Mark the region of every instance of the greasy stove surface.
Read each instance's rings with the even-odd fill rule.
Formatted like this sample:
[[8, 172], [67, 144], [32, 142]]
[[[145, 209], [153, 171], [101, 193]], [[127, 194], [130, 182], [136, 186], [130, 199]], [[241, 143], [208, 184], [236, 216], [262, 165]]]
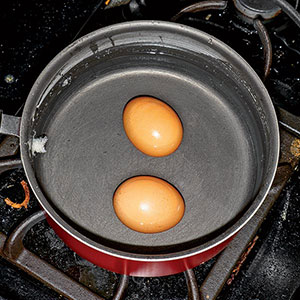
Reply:
[[218, 299], [230, 299], [234, 300], [241, 299], [290, 299], [294, 300], [299, 299], [300, 295], [296, 290], [300, 285], [300, 184], [300, 174], [299, 169], [292, 177], [290, 181], [273, 207], [267, 219], [259, 230], [257, 234], [259, 238], [248, 258], [248, 260], [240, 271], [240, 277], [230, 285], [225, 287]]
[[[23, 104], [28, 93], [36, 78], [50, 60], [60, 51], [75, 39], [89, 32], [109, 24], [138, 19], [157, 19], [168, 20], [181, 8], [196, 2], [189, 0], [167, 0], [163, 1], [157, 0], [131, 0], [132, 4], [107, 10], [103, 10], [100, 4], [105, 1], [93, 0], [94, 1], [57, 0], [49, 1], [35, 0], [24, 1], [16, 0], [10, 1], [1, 1], [0, 8], [1, 13], [0, 68], [0, 88], [1, 108], [7, 113], [13, 113]], [[265, 83], [274, 102], [291, 111], [295, 114], [300, 114], [300, 82], [299, 77], [300, 55], [299, 47], [300, 39], [300, 32], [296, 26], [283, 12], [277, 18], [266, 24], [273, 47], [273, 61], [270, 76]], [[257, 33], [252, 25], [244, 23], [237, 14], [236, 9], [230, 0], [226, 10], [211, 10], [200, 13], [186, 14], [179, 18], [178, 22], [195, 27], [213, 35], [228, 44], [246, 59], [260, 76], [263, 72], [263, 49]]]
[[[104, 1], [60, 0], [47, 1], [37, 0], [25, 1], [14, 0], [7, 2], [1, 1], [0, 74], [0, 107], [6, 114], [20, 114], [23, 104], [32, 85], [39, 74], [50, 60], [74, 39], [102, 26], [127, 20], [142, 19], [159, 19], [168, 20], [181, 8], [195, 2], [180, 0], [176, 1], [144, 0], [132, 0], [132, 4], [107, 10], [102, 9]], [[220, 294], [219, 299], [300, 299], [292, 295], [300, 283], [300, 174], [299, 169], [291, 179], [257, 234], [259, 238], [237, 276]], [[265, 83], [274, 102], [296, 115], [300, 115], [300, 80], [299, 76], [300, 54], [300, 30], [282, 13], [274, 20], [265, 24], [269, 32], [273, 47], [273, 62], [270, 74]], [[63, 244], [43, 220], [32, 228], [24, 239], [25, 247], [83, 284], [89, 287], [105, 299], [111, 299], [119, 280], [119, 275], [101, 269], [80, 258]], [[246, 59], [259, 75], [263, 75], [263, 50], [258, 36], [252, 25], [244, 23], [236, 13], [231, 0], [225, 11], [209, 11], [182, 16], [178, 21], [205, 31], [226, 42]], [[0, 257], [0, 299], [62, 299], [62, 297]], [[39, 209], [38, 205], [32, 194], [28, 209], [14, 209], [7, 206], [4, 201], [7, 196], [19, 203], [23, 198], [23, 191], [19, 182], [26, 179], [22, 170], [8, 171], [0, 176], [0, 232], [7, 235], [24, 219]], [[130, 278], [126, 299], [187, 299], [187, 289], [184, 274], [180, 274], [161, 278]], [[194, 269], [198, 285], [201, 285], [216, 259], [212, 260]]]

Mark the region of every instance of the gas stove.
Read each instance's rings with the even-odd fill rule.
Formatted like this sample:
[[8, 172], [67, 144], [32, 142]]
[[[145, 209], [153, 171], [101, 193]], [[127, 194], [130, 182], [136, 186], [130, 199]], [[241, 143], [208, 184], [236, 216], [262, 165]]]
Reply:
[[[284, 12], [279, 12], [283, 1], [277, 0], [275, 5], [270, 1], [236, 0], [232, 1], [144, 0], [71, 1], [27, 1], [13, 0], [1, 4], [0, 73], [0, 108], [6, 113], [20, 116], [27, 96], [36, 78], [54, 56], [73, 41], [87, 33], [107, 25], [132, 20], [151, 19], [177, 22], [202, 30], [225, 42], [240, 54], [262, 78], [276, 107], [281, 125], [281, 156], [273, 186], [262, 206], [249, 223], [238, 234], [226, 249], [216, 257], [192, 270], [171, 276], [151, 278], [129, 277], [104, 270], [79, 257], [61, 241], [47, 224], [32, 191], [27, 208], [13, 208], [4, 201], [8, 197], [18, 204], [24, 200], [24, 191], [21, 182], [27, 180], [20, 164], [18, 149], [18, 140], [14, 137], [1, 137], [0, 154], [0, 283], [0, 299], [141, 299], [177, 300], [182, 299], [299, 299], [298, 289], [300, 280], [300, 173], [299, 167], [300, 151], [300, 79], [299, 75], [300, 55], [300, 30], [297, 26], [297, 16], [292, 14], [289, 6], [283, 8]], [[290, 4], [297, 8], [299, 2], [290, 0]]]

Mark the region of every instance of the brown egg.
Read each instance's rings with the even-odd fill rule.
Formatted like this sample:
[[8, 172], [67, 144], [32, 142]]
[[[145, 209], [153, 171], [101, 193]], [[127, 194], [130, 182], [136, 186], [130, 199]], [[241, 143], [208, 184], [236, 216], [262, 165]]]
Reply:
[[148, 155], [157, 157], [169, 155], [175, 151], [179, 146], [182, 140], [183, 132], [183, 128], [180, 120], [177, 114], [170, 106], [163, 102], [152, 97], [137, 97], [128, 102], [128, 103], [125, 107], [123, 114], [123, 123], [126, 134], [129, 139], [137, 149]]
[[136, 231], [144, 233], [158, 233], [169, 229], [175, 226], [182, 218], [184, 213], [185, 207], [183, 199], [177, 189], [167, 182], [158, 178], [150, 176], [137, 176], [127, 180], [120, 185], [115, 192], [113, 199], [114, 210], [120, 221], [128, 227]]

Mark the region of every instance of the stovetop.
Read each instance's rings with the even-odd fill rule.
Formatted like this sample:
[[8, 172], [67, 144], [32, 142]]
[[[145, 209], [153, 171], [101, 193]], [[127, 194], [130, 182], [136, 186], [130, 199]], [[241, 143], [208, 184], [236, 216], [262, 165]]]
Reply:
[[[194, 269], [195, 278], [203, 298], [232, 299], [298, 299], [294, 293], [300, 282], [300, 188], [299, 155], [296, 136], [281, 130], [281, 157], [277, 179], [259, 219], [254, 218], [250, 235], [242, 232], [222, 254]], [[36, 0], [27, 1], [13, 0], [0, 3], [1, 18], [0, 57], [0, 107], [5, 113], [21, 115], [23, 105], [31, 87], [39, 74], [56, 54], [78, 37], [109, 24], [140, 19], [152, 19], [169, 20], [181, 9], [196, 2], [187, 0], [133, 0], [128, 4], [105, 10], [105, 1], [59, 0], [46, 1]], [[269, 34], [273, 50], [273, 60], [269, 75], [264, 82], [275, 105], [300, 116], [300, 29], [282, 12], [275, 19], [263, 22]], [[25, 248], [78, 282], [105, 299], [112, 299], [116, 292], [121, 276], [95, 266], [81, 258], [69, 249], [55, 234], [46, 222], [42, 220], [29, 230], [23, 241]], [[176, 21], [191, 26], [211, 34], [228, 44], [248, 61], [248, 62], [262, 78], [264, 67], [264, 50], [260, 39], [252, 24], [245, 21], [236, 11], [233, 1], [229, 1], [226, 10], [211, 10], [183, 15]], [[0, 299], [63, 299], [61, 295], [20, 269], [12, 260], [0, 257]], [[28, 208], [15, 209], [5, 204], [4, 200], [7, 196], [17, 202], [22, 202], [24, 197], [20, 182], [26, 178], [22, 169], [17, 169], [0, 174], [0, 232], [3, 238], [10, 235], [19, 224], [34, 213], [39, 214], [39, 206], [32, 193]], [[186, 281], [184, 273], [160, 278], [130, 278], [124, 299], [161, 299], [166, 300], [188, 299], [189, 292]], [[244, 242], [247, 247], [238, 247]], [[229, 268], [228, 257], [232, 260]], [[294, 5], [297, 1], [288, 1]], [[261, 224], [266, 214], [266, 220]]]

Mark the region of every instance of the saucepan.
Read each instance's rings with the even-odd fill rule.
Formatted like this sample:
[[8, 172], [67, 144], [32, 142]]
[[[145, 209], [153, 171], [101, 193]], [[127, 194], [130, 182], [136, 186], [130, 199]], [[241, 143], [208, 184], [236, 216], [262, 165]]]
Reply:
[[[267, 91], [258, 76], [242, 57], [229, 47], [209, 34], [183, 25], [158, 21], [138, 21], [118, 24], [95, 31], [79, 39], [58, 54], [46, 67], [34, 84], [26, 101], [21, 119], [2, 114], [0, 132], [19, 136], [22, 163], [29, 183], [45, 213], [50, 224], [65, 243], [81, 256], [99, 266], [118, 273], [139, 276], [161, 276], [177, 273], [195, 267], [220, 252], [255, 213], [268, 193], [275, 174], [279, 152], [279, 131], [275, 111]], [[176, 187], [183, 197], [185, 204], [185, 212], [181, 221], [174, 227], [161, 233], [147, 234], [131, 230], [119, 221], [113, 209], [112, 199], [117, 186], [125, 180], [137, 175], [147, 175], [162, 178]], [[152, 157], [144, 154], [135, 148], [125, 134], [122, 121], [122, 113], [127, 102], [132, 98], [143, 95], [151, 96], [165, 102], [174, 109], [182, 121], [184, 131], [182, 143], [174, 153], [163, 157]]]

